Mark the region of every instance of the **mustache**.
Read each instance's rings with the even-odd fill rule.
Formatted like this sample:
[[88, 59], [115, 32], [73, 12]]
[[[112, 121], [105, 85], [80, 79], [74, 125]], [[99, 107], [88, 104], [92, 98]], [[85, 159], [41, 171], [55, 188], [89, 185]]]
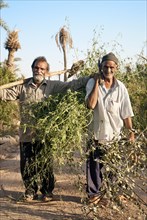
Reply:
[[36, 83], [41, 83], [44, 79], [45, 77], [41, 74], [35, 74], [34, 73], [33, 78]]
[[32, 75], [37, 76], [43, 76], [43, 77], [45, 76], [41, 73], [35, 73]]

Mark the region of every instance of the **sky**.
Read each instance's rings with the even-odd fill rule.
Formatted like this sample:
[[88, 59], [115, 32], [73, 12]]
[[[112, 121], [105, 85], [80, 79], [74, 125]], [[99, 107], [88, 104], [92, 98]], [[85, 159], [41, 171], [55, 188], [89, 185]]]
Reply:
[[[4, 2], [8, 4], [9, 7], [1, 9], [1, 17], [7, 24], [11, 30], [19, 30], [19, 41], [22, 47], [15, 54], [15, 58], [19, 58], [22, 59], [16, 63], [20, 70], [19, 70], [18, 74], [28, 77], [32, 76], [31, 64], [36, 57], [41, 56], [45, 56], [50, 64], [50, 72], [54, 71], [63, 70], [64, 66], [63, 59], [63, 54], [58, 48], [55, 40], [55, 36], [64, 25], [68, 27], [73, 41], [73, 48], [67, 51], [67, 67], [70, 69], [73, 63], [81, 59], [86, 60], [87, 52], [92, 47], [94, 35], [95, 36], [100, 46], [104, 44], [107, 52], [113, 52], [114, 48], [122, 59], [131, 59], [133, 60], [138, 59], [138, 54], [143, 53], [146, 58], [147, 54], [146, 50], [147, 36], [147, 0], [97, 0], [93, 1], [91, 0], [87, 1], [69, 0], [64, 1], [38, 0], [4, 0]], [[7, 34], [5, 30], [0, 28], [1, 41], [0, 50], [0, 61], [3, 62], [8, 56], [8, 51], [4, 48], [4, 44], [7, 38]]]

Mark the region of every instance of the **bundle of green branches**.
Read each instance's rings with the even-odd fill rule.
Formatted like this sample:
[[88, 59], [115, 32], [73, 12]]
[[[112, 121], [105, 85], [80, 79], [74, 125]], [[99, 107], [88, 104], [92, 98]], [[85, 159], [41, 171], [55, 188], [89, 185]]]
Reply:
[[107, 193], [109, 193], [110, 198], [116, 198], [119, 194], [124, 195], [127, 197], [129, 196], [130, 198], [134, 199], [134, 195], [137, 196], [137, 202], [140, 197], [135, 193], [134, 189], [137, 185], [141, 187], [140, 183], [136, 183], [141, 180], [141, 184], [145, 184], [145, 179], [146, 161], [145, 152], [142, 147], [143, 143], [136, 142], [135, 144], [132, 144], [127, 141], [122, 140], [124, 141], [115, 142], [112, 144], [105, 145], [104, 149], [107, 152], [103, 158], [104, 170], [105, 170], [103, 176], [104, 176], [105, 188], [107, 189]]
[[[101, 199], [106, 198], [110, 201], [110, 208], [114, 208], [120, 212], [121, 209], [124, 208], [124, 204], [129, 201], [130, 203], [135, 205], [138, 209], [138, 215], [141, 216], [145, 215], [147, 205], [145, 200], [142, 196], [143, 194], [145, 198], [147, 185], [146, 182], [146, 145], [147, 141], [145, 136], [146, 128], [141, 134], [136, 133], [136, 140], [134, 143], [130, 143], [126, 138], [126, 134], [123, 132], [123, 138], [118, 141], [116, 140], [106, 144], [98, 146], [104, 154], [99, 160], [103, 165], [102, 174], [103, 178], [103, 182], [101, 190], [102, 194], [101, 195]], [[95, 206], [90, 207], [87, 205], [85, 205], [84, 208], [88, 214], [93, 212], [95, 219], [99, 219], [99, 206], [95, 207]], [[94, 144], [91, 150], [95, 149]]]
[[26, 110], [26, 117], [28, 118], [29, 113], [29, 118], [30, 124], [25, 125], [24, 130], [26, 126], [31, 128], [33, 130], [35, 138], [40, 142], [44, 144], [44, 148], [40, 151], [34, 164], [32, 164], [31, 169], [33, 169], [37, 164], [41, 169], [43, 174], [44, 170], [44, 163], [48, 166], [52, 156], [58, 165], [62, 165], [74, 163], [74, 155], [77, 150], [82, 156], [84, 151], [83, 144], [86, 140], [87, 136], [87, 127], [91, 117], [91, 111], [86, 108], [84, 101], [85, 96], [84, 91], [76, 92], [71, 92], [69, 89], [66, 94], [61, 94], [50, 96], [43, 102], [29, 104], [29, 108], [31, 111]]

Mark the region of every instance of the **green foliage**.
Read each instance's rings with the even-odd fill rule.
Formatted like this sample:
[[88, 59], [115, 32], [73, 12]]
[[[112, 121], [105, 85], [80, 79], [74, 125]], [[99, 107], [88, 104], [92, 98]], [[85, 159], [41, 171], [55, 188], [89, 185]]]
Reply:
[[16, 76], [9, 71], [7, 67], [4, 63], [0, 63], [0, 85], [6, 84], [10, 82], [12, 82], [16, 80]]
[[[125, 138], [120, 141], [111, 142], [104, 145], [99, 146], [102, 152], [104, 152], [104, 156], [98, 161], [104, 164], [102, 173], [103, 179], [103, 184], [101, 189], [102, 193], [101, 199], [105, 196], [110, 202], [109, 206], [112, 211], [116, 206], [119, 214], [124, 206], [123, 200], [130, 201], [134, 205], [139, 207], [138, 216], [144, 215], [145, 209], [145, 202], [140, 195], [146, 193], [146, 139], [143, 132], [139, 134], [135, 143], [129, 143]], [[94, 219], [98, 220], [100, 208], [99, 206], [88, 206], [85, 200], [85, 204], [83, 208], [84, 212], [88, 215], [92, 212], [95, 217]], [[94, 142], [92, 147], [92, 144], [90, 151], [92, 151], [96, 148]], [[89, 154], [89, 152], [86, 153]]]
[[16, 118], [15, 124], [17, 120], [18, 118], [18, 107], [17, 103], [12, 102], [14, 103], [0, 101], [0, 122], [1, 120], [0, 127], [1, 135], [7, 134], [9, 133], [13, 134], [15, 133], [17, 128], [16, 124], [15, 125], [14, 122], [14, 118], [15, 120]]
[[[91, 111], [86, 108], [84, 102], [85, 92], [71, 92], [70, 90], [65, 94], [60, 94], [55, 96], [51, 96], [43, 102], [29, 104], [30, 111], [24, 111], [25, 116], [30, 118], [30, 124], [24, 125], [24, 132], [27, 127], [31, 127], [36, 135], [38, 140], [44, 144], [44, 148], [40, 152], [37, 157], [35, 162], [33, 162], [29, 168], [31, 172], [37, 164], [40, 168], [40, 172], [37, 175], [43, 174], [52, 161], [52, 155], [57, 165], [64, 165], [68, 163], [76, 167], [76, 163], [80, 161], [75, 161], [74, 153], [78, 151], [80, 154], [81, 164], [84, 163], [87, 155], [84, 148], [87, 137], [87, 126], [91, 119]], [[134, 113], [133, 124], [137, 131], [136, 134], [136, 140], [134, 144], [131, 144], [126, 141], [117, 142], [108, 144], [102, 148], [107, 152], [102, 160], [104, 167], [104, 182], [103, 189], [108, 198], [112, 201], [112, 205], [115, 202], [119, 203], [117, 196], [121, 193], [133, 202], [139, 206], [143, 201], [135, 194], [135, 187], [141, 187], [137, 185], [138, 179], [142, 179], [143, 183], [145, 178], [146, 146], [146, 119], [147, 99], [146, 95], [147, 75], [147, 66], [143, 63], [137, 63], [135, 69], [127, 72], [120, 71], [117, 77], [125, 84], [128, 89]], [[105, 53], [105, 45], [99, 45], [95, 39], [91, 49], [87, 53], [87, 57], [84, 69], [81, 72], [81, 76], [93, 73], [98, 72], [98, 61]], [[2, 85], [3, 84], [13, 81], [12, 76], [9, 72], [1, 68], [0, 73]], [[5, 106], [2, 120], [7, 124], [13, 117], [7, 118], [11, 115]], [[116, 177], [116, 181], [110, 181], [109, 177], [110, 171]], [[98, 216], [98, 212], [96, 212], [96, 216]]]
[[[86, 140], [87, 136], [87, 126], [91, 117], [92, 117], [91, 112], [85, 106], [84, 102], [84, 98], [85, 94], [83, 92], [71, 92], [69, 89], [66, 94], [60, 94], [55, 96], [51, 96], [43, 102], [30, 104], [29, 108], [32, 110], [30, 111], [27, 110], [26, 115], [29, 111], [30, 125], [27, 124], [27, 127], [32, 126], [30, 128], [34, 130], [34, 134], [40, 142], [44, 143], [44, 147], [38, 156], [37, 163], [42, 163], [42, 160], [47, 163], [50, 160], [49, 155], [51, 154], [59, 165], [63, 165], [67, 163], [71, 163], [74, 158], [73, 156], [76, 151], [79, 151], [82, 156], [83, 153], [82, 142]], [[25, 129], [26, 124], [23, 128]]]
[[[14, 124], [14, 119], [18, 120], [19, 116], [18, 115], [18, 106], [17, 102], [8, 102], [0, 101], [0, 129], [1, 135], [8, 133], [12, 133], [15, 132], [16, 128], [16, 120]], [[7, 84], [7, 83], [15, 81], [16, 79], [15, 75], [10, 72], [4, 64], [3, 66], [1, 62], [0, 67], [0, 85]]]
[[118, 77], [126, 86], [128, 90], [130, 96], [132, 107], [133, 107], [134, 115], [133, 121], [134, 127], [140, 131], [142, 131], [146, 128], [147, 120], [147, 98], [146, 94], [147, 88], [147, 65], [145, 64], [138, 64], [137, 62], [135, 70], [128, 73], [129, 72], [123, 73], [119, 73]]
[[[117, 198], [117, 196], [121, 194], [132, 199], [135, 199], [134, 194], [136, 194], [135, 191], [135, 187], [137, 184], [137, 180], [143, 179], [143, 177], [145, 177], [146, 161], [145, 150], [145, 143], [141, 143], [144, 138], [140, 138], [140, 140], [137, 140], [135, 144], [132, 144], [127, 141], [122, 140], [122, 141], [111, 143], [101, 147], [105, 152], [105, 154], [101, 161], [103, 162], [105, 171], [103, 175], [104, 177], [104, 189], [106, 189], [107, 195], [107, 197], [113, 199], [113, 200]], [[112, 180], [111, 182], [110, 173], [112, 176]], [[138, 195], [137, 200], [139, 197]], [[145, 182], [145, 178], [144, 179]]]

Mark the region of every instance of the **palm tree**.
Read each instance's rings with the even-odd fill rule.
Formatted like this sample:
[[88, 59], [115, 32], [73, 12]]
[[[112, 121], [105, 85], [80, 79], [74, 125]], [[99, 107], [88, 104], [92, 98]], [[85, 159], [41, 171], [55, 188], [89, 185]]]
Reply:
[[[61, 51], [61, 47], [63, 51], [64, 61], [64, 70], [67, 70], [67, 61], [66, 50], [68, 45], [70, 49], [71, 47], [72, 49], [72, 46], [73, 42], [67, 27], [65, 26], [63, 26], [56, 35], [55, 38], [57, 45]], [[64, 81], [67, 81], [67, 72], [65, 72], [64, 75]]]
[[17, 50], [21, 48], [18, 37], [18, 31], [16, 30], [13, 31], [8, 33], [8, 37], [5, 43], [5, 49], [9, 50], [8, 51], [8, 56], [7, 65], [9, 70], [13, 72], [14, 72], [14, 54]]
[[[4, 28], [8, 33], [10, 31], [8, 26], [5, 21], [0, 18], [0, 27]], [[9, 7], [7, 6], [9, 5], [2, 0], [0, 0], [0, 10], [3, 8]]]

